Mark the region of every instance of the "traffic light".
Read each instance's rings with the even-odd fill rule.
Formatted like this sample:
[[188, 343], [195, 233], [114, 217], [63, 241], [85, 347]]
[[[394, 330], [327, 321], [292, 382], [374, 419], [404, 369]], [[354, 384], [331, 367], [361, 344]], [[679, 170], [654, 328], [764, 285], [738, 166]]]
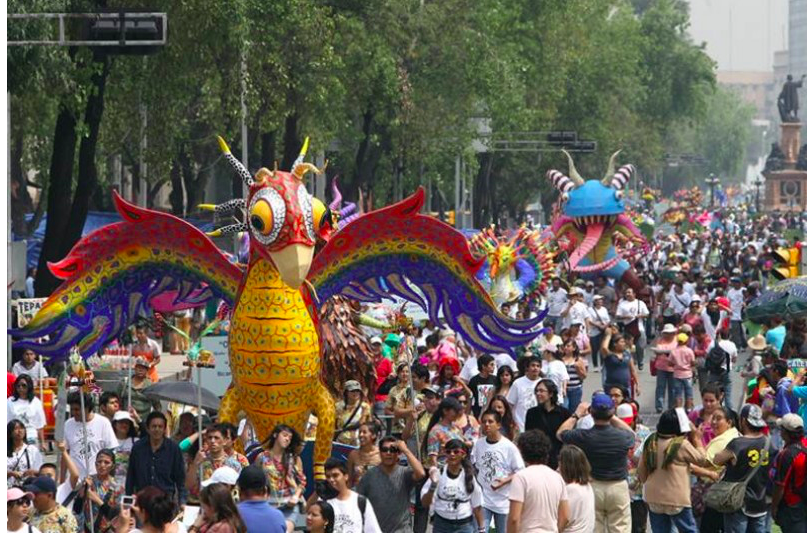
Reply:
[[779, 248], [773, 252], [773, 256], [777, 264], [772, 270], [773, 276], [780, 280], [788, 278], [799, 277], [800, 248], [794, 247], [790, 248]]

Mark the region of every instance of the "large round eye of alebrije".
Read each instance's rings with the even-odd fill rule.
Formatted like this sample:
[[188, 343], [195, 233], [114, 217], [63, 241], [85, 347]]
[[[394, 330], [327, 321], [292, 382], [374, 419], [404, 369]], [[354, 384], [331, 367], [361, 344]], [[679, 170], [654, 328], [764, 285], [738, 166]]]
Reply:
[[258, 242], [267, 246], [276, 240], [285, 220], [286, 206], [280, 194], [272, 188], [264, 188], [255, 193], [250, 203], [248, 213], [248, 221], [251, 232]]
[[615, 197], [617, 200], [621, 200], [623, 198], [624, 194], [625, 193], [621, 190], [616, 190], [615, 193]]
[[312, 197], [308, 192], [304, 184], [301, 183], [298, 188], [297, 193], [298, 199], [305, 222], [305, 226], [310, 239], [315, 240], [316, 238], [316, 233], [314, 225], [314, 219], [312, 205]]
[[325, 224], [330, 224], [331, 213], [329, 208], [317, 198], [312, 198], [312, 207], [314, 227], [316, 232], [320, 232]]

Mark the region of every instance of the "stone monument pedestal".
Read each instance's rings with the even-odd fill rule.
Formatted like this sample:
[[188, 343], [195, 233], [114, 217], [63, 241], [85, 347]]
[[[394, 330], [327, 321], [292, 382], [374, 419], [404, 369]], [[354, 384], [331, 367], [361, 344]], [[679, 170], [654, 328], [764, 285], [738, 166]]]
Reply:
[[789, 169], [795, 168], [796, 162], [798, 158], [799, 150], [801, 145], [800, 134], [802, 126], [801, 122], [795, 122], [791, 123], [781, 123], [781, 137], [780, 146], [785, 155], [785, 166]]
[[800, 212], [807, 211], [807, 170], [796, 168], [801, 144], [800, 133], [802, 123], [781, 123], [781, 138], [779, 145], [784, 156], [784, 161], [780, 161], [780, 165], [773, 167], [780, 169], [764, 171], [765, 183], [765, 194], [764, 211], [791, 211]]

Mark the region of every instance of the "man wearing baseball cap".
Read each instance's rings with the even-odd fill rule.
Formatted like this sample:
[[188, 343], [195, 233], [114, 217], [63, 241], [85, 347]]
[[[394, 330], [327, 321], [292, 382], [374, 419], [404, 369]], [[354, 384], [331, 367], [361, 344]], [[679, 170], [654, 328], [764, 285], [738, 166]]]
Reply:
[[7, 495], [7, 533], [40, 533], [40, 530], [27, 525], [26, 521], [30, 516], [33, 494], [29, 492], [25, 492], [19, 488], [15, 487], [8, 490]]
[[34, 512], [29, 523], [41, 531], [51, 533], [78, 533], [78, 527], [75, 516], [65, 507], [55, 501], [57, 488], [54, 480], [46, 476], [40, 476], [24, 487], [24, 491], [33, 495]]
[[[742, 435], [730, 441], [727, 446], [714, 457], [713, 463], [718, 466], [726, 466], [723, 481], [740, 482], [751, 476], [748, 480], [743, 508], [733, 513], [724, 513], [724, 527], [727, 532], [744, 531], [765, 531], [766, 518], [768, 510], [766, 499], [766, 488], [773, 451], [770, 442], [770, 438], [763, 433], [767, 425], [763, 417], [762, 409], [756, 404], [744, 404], [740, 412], [740, 431]], [[750, 473], [756, 467], [756, 473]]]
[[[597, 531], [631, 532], [630, 495], [627, 480], [627, 458], [629, 450], [635, 445], [635, 435], [629, 425], [615, 416], [615, 406], [613, 400], [605, 392], [596, 392], [592, 397], [591, 404], [581, 403], [574, 414], [559, 427], [556, 436], [564, 444], [574, 444], [583, 450], [591, 465], [592, 485], [595, 496], [595, 523]], [[577, 421], [588, 413], [593, 418], [594, 426], [589, 429], [573, 429]]]
[[777, 455], [774, 466], [775, 473], [773, 478], [774, 486], [771, 509], [772, 517], [784, 532], [795, 532], [804, 533], [807, 529], [807, 503], [803, 497], [807, 492], [807, 441], [804, 435], [804, 421], [799, 415], [791, 413], [784, 416], [777, 421], [785, 447]]
[[[262, 467], [251, 465], [242, 469], [237, 478], [237, 484], [239, 491], [240, 501], [238, 505], [238, 511], [247, 528], [247, 533], [285, 533], [287, 525], [283, 513], [269, 505], [267, 498], [267, 480]], [[289, 523], [293, 528], [294, 524]]]

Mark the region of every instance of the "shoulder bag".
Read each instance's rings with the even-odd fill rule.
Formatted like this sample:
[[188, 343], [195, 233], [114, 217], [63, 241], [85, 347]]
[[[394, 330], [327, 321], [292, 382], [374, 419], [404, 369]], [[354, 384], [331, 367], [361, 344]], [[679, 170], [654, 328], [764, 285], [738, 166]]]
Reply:
[[[705, 505], [722, 513], [731, 513], [739, 511], [743, 508], [747, 486], [750, 480], [761, 467], [762, 461], [760, 460], [741, 481], [726, 481], [722, 479], [712, 485], [704, 497], [704, 501]], [[762, 451], [766, 451], [769, 448], [770, 438], [766, 437], [765, 444]]]

